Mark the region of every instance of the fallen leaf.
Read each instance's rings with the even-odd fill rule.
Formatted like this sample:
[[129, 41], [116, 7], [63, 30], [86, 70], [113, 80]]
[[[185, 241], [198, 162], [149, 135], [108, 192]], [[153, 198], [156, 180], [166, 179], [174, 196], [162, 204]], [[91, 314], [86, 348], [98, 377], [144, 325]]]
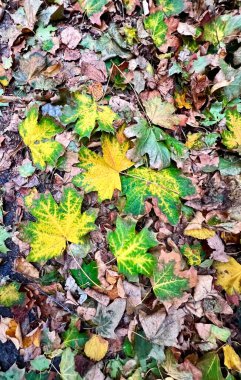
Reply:
[[78, 45], [81, 40], [82, 36], [79, 31], [75, 28], [71, 26], [68, 26], [68, 27], [62, 30], [61, 35], [60, 33], [62, 43], [66, 45], [70, 49], [75, 49]]
[[93, 334], [89, 341], [85, 343], [84, 351], [85, 355], [91, 359], [91, 360], [98, 361], [102, 360], [105, 356], [108, 350], [109, 345], [108, 341], [104, 339], [100, 336]]
[[224, 363], [227, 368], [233, 370], [240, 372], [241, 372], [241, 359], [240, 357], [230, 345], [226, 345], [224, 346], [223, 347], [224, 359]]
[[207, 239], [212, 237], [215, 236], [215, 231], [209, 229], [205, 227], [203, 227], [203, 223], [205, 220], [201, 212], [198, 211], [195, 216], [189, 223], [187, 227], [185, 228], [184, 233], [186, 236], [190, 236], [201, 240]]
[[215, 262], [214, 266], [217, 271], [217, 277], [216, 284], [222, 286], [225, 291], [230, 295], [232, 295], [236, 293], [240, 294], [241, 292], [241, 266], [234, 258], [230, 257], [228, 261], [228, 262], [221, 263], [223, 262]]
[[160, 97], [155, 97], [148, 100], [143, 103], [146, 110], [146, 112], [151, 121], [155, 124], [165, 128], [171, 129], [175, 129], [174, 126], [179, 124], [179, 119], [177, 115], [174, 115], [175, 109], [174, 105], [170, 103], [166, 102], [163, 102]]

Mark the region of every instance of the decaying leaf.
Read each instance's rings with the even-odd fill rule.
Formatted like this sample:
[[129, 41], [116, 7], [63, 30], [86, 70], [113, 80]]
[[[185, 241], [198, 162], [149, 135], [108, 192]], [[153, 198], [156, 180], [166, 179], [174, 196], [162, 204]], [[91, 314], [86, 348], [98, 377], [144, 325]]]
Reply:
[[108, 341], [103, 338], [100, 336], [94, 334], [86, 343], [84, 349], [85, 355], [91, 359], [91, 360], [98, 361], [102, 360], [105, 356], [108, 350], [109, 345]]
[[126, 195], [127, 199], [125, 207], [125, 212], [137, 215], [144, 213], [144, 200], [149, 197], [156, 197], [158, 201], [158, 205], [163, 213], [166, 215], [170, 223], [175, 225], [178, 222], [180, 214], [181, 204], [180, 198], [190, 195], [195, 194], [195, 189], [190, 180], [186, 177], [179, 175], [181, 174], [179, 170], [173, 167], [159, 171], [155, 171], [147, 168], [141, 167], [143, 168], [130, 169], [125, 176], [122, 176], [122, 192]]
[[80, 167], [86, 171], [78, 175], [74, 178], [73, 182], [76, 186], [84, 188], [86, 192], [97, 191], [100, 200], [111, 199], [115, 189], [121, 190], [120, 172], [132, 167], [133, 163], [125, 157], [129, 145], [126, 143], [120, 144], [116, 138], [111, 138], [105, 135], [102, 140], [102, 145], [103, 157], [86, 148], [82, 148], [79, 153], [80, 155]]
[[42, 117], [38, 123], [38, 110], [36, 107], [32, 107], [29, 111], [25, 119], [19, 126], [19, 132], [25, 144], [30, 148], [34, 164], [38, 166], [40, 169], [44, 169], [47, 163], [54, 166], [58, 158], [62, 155], [64, 151], [64, 147], [58, 142], [53, 139], [53, 138], [57, 133], [62, 132], [62, 128], [54, 122], [52, 118], [48, 117]]
[[203, 252], [202, 247], [200, 243], [193, 245], [184, 244], [181, 248], [180, 247], [181, 252], [187, 259], [189, 265], [200, 265], [202, 260], [201, 257], [201, 256]]
[[2, 226], [0, 226], [0, 253], [7, 253], [8, 249], [5, 244], [5, 240], [6, 240], [12, 235], [8, 232], [7, 232], [6, 228]]
[[76, 93], [74, 97], [75, 102], [75, 106], [65, 106], [63, 113], [61, 117], [61, 121], [65, 124], [75, 123], [75, 131], [81, 138], [86, 137], [90, 137], [91, 133], [98, 124], [97, 130], [112, 133], [114, 134], [113, 121], [117, 119], [117, 115], [112, 111], [110, 107], [98, 105], [90, 96], [80, 93]]
[[152, 123], [168, 129], [175, 129], [174, 126], [179, 124], [179, 119], [177, 115], [174, 115], [175, 109], [174, 105], [170, 103], [166, 102], [163, 102], [160, 97], [154, 97], [144, 102], [145, 109], [148, 116], [152, 122]]
[[149, 276], [152, 274], [156, 261], [153, 255], [146, 252], [150, 248], [155, 247], [158, 243], [153, 233], [146, 228], [142, 229], [138, 234], [135, 229], [136, 223], [131, 220], [125, 220], [118, 217], [116, 223], [116, 230], [112, 232], [109, 232], [107, 239], [111, 250], [117, 260], [118, 268], [119, 272], [129, 275], [142, 274]]
[[28, 257], [28, 261], [36, 261], [47, 260], [51, 258], [59, 256], [65, 250], [67, 242], [70, 242], [76, 244], [80, 244], [83, 237], [95, 228], [96, 210], [88, 211], [81, 214], [82, 197], [78, 195], [77, 191], [71, 188], [65, 188], [60, 204], [57, 204], [51, 194], [45, 195], [41, 194], [40, 198], [34, 202], [34, 204], [31, 208], [32, 215], [36, 218], [36, 222], [30, 222], [25, 228], [25, 234], [30, 243], [31, 251]]
[[207, 239], [212, 237], [215, 235], [215, 231], [212, 230], [207, 228], [202, 225], [205, 220], [201, 212], [198, 211], [195, 216], [189, 223], [184, 232], [184, 233], [186, 236], [190, 236], [201, 240]]

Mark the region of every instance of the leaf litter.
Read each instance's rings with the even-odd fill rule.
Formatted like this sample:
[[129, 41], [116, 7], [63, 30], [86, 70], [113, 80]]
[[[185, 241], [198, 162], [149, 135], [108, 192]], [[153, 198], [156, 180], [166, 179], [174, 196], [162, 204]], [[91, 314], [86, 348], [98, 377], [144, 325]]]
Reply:
[[165, 0], [145, 1], [69, 0], [0, 2], [0, 37], [1, 51], [0, 74], [0, 286], [0, 379], [97, 379], [138, 380], [143, 379], [230, 380], [238, 378], [241, 370], [240, 299], [241, 268], [240, 249], [241, 227], [240, 173], [241, 129], [240, 33], [241, 29], [240, 2]]

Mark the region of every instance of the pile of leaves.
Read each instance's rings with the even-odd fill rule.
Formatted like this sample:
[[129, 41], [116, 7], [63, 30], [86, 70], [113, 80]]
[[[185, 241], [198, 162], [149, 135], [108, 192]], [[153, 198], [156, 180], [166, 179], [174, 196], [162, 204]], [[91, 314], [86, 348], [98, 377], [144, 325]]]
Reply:
[[202, 0], [198, 1], [178, 0], [11, 0], [0, 2], [0, 126], [0, 380], [31, 380], [88, 380], [121, 379], [232, 380], [241, 377], [241, 309], [240, 305], [241, 275], [240, 241], [241, 235], [241, 96], [241, 1]]

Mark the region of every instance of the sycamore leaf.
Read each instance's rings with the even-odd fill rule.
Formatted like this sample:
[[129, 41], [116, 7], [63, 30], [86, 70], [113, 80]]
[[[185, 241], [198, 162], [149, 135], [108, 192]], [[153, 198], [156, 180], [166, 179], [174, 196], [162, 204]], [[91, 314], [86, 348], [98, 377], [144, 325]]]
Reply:
[[63, 342], [65, 347], [70, 347], [73, 349], [77, 349], [82, 348], [87, 341], [88, 341], [88, 337], [87, 333], [80, 333], [79, 329], [76, 326], [76, 324], [78, 320], [78, 318], [74, 316], [72, 316], [70, 324], [68, 328], [63, 334]]
[[88, 287], [97, 286], [101, 283], [100, 282], [98, 278], [98, 267], [96, 261], [92, 261], [88, 264], [83, 263], [81, 267], [81, 269], [71, 269], [70, 271], [78, 286], [79, 286], [84, 289]]
[[97, 361], [98, 361], [102, 360], [105, 356], [108, 350], [109, 345], [108, 341], [103, 338], [102, 337], [95, 334], [93, 334], [89, 341], [85, 343], [84, 351], [85, 355], [92, 360]]
[[119, 216], [116, 222], [116, 230], [108, 233], [107, 239], [112, 253], [113, 253], [117, 260], [118, 268], [119, 272], [129, 275], [143, 274], [147, 276], [151, 275], [156, 262], [155, 257], [146, 251], [150, 248], [155, 247], [158, 243], [153, 233], [146, 228], [144, 228], [137, 234], [135, 229], [136, 225], [135, 221], [121, 219]]
[[223, 345], [224, 359], [224, 363], [227, 368], [233, 370], [241, 372], [241, 359], [240, 357], [230, 345], [225, 345], [224, 347]]
[[169, 129], [174, 129], [174, 125], [178, 125], [179, 123], [179, 119], [177, 115], [173, 115], [175, 111], [175, 106], [174, 108], [173, 104], [167, 102], [163, 102], [160, 97], [155, 97], [148, 100], [143, 103], [146, 110], [146, 112], [151, 121], [155, 124]]
[[77, 191], [71, 188], [65, 188], [62, 198], [59, 206], [55, 201], [51, 194], [45, 195], [41, 194], [40, 198], [34, 203], [34, 207], [31, 208], [32, 215], [36, 218], [36, 222], [30, 222], [25, 228], [26, 237], [29, 239], [31, 248], [30, 253], [28, 257], [28, 261], [36, 261], [47, 260], [51, 258], [59, 256], [65, 250], [67, 242], [70, 242], [76, 244], [80, 244], [84, 236], [95, 228], [96, 211], [88, 211], [81, 214], [82, 197], [78, 195]]
[[10, 233], [6, 231], [6, 229], [2, 226], [0, 226], [0, 253], [7, 253], [8, 249], [5, 244], [5, 240], [9, 238], [11, 235]]
[[189, 223], [187, 227], [185, 228], [184, 233], [186, 236], [190, 236], [201, 240], [207, 239], [212, 237], [215, 235], [215, 231], [209, 229], [205, 227], [203, 227], [203, 223], [205, 220], [206, 219], [202, 216], [201, 212], [198, 211], [195, 216]]
[[181, 297], [183, 291], [189, 288], [189, 283], [187, 279], [182, 277], [177, 276], [174, 271], [175, 269], [175, 261], [171, 261], [164, 264], [161, 270], [156, 269], [153, 274], [153, 290], [156, 296], [161, 300], [167, 300], [171, 299], [175, 297]]
[[24, 294], [19, 292], [20, 284], [16, 283], [18, 282], [13, 282], [11, 283], [6, 285], [0, 286], [0, 304], [1, 306], [10, 307], [14, 305], [20, 304], [23, 302], [24, 298]]
[[127, 154], [127, 155], [132, 161], [137, 162], [146, 154], [148, 154], [150, 163], [150, 167], [156, 169], [161, 169], [170, 166], [170, 158], [176, 159], [180, 159], [186, 157], [187, 153], [187, 148], [180, 142], [166, 133], [162, 131], [159, 127], [155, 127], [154, 125], [149, 125], [145, 119], [141, 118], [136, 118], [137, 123], [133, 126], [126, 128], [124, 132], [128, 138], [136, 137], [135, 144], [134, 148], [130, 149]]
[[66, 105], [64, 108], [62, 115], [60, 119], [64, 124], [75, 123], [75, 131], [81, 138], [86, 137], [90, 137], [91, 133], [97, 124], [98, 124], [97, 130], [114, 133], [113, 122], [119, 116], [112, 111], [110, 107], [106, 106], [99, 106], [94, 99], [89, 96], [84, 94], [76, 93], [74, 98], [75, 100], [75, 106], [73, 107]]
[[233, 32], [237, 32], [241, 30], [241, 16], [239, 15], [234, 16], [226, 14], [218, 17], [209, 23], [205, 24], [204, 28], [204, 32], [202, 38], [204, 41], [208, 41], [212, 43], [213, 45], [217, 45], [221, 42], [226, 38], [232, 35], [234, 35], [233, 39], [234, 38], [236, 33]]
[[200, 243], [192, 245], [186, 244], [184, 244], [180, 249], [181, 253], [186, 257], [189, 265], [194, 265], [192, 266], [199, 265], [200, 265], [202, 261], [201, 256], [203, 252], [202, 247]]
[[62, 132], [62, 128], [55, 123], [51, 117], [42, 117], [38, 123], [38, 110], [36, 107], [32, 107], [27, 114], [27, 116], [24, 121], [20, 123], [19, 128], [19, 132], [25, 144], [30, 148], [34, 164], [41, 169], [45, 168], [46, 164], [55, 165], [58, 158], [63, 154], [64, 150], [63, 145], [53, 139], [53, 138], [57, 133]]
[[231, 295], [235, 293], [241, 294], [241, 266], [234, 258], [230, 257], [228, 261], [229, 262], [216, 262], [214, 266], [217, 271], [217, 277], [216, 284], [222, 286], [222, 287], [227, 293]]
[[241, 117], [240, 113], [236, 110], [230, 110], [230, 109], [225, 112], [226, 119], [226, 123], [228, 128], [229, 129], [222, 132], [222, 141], [225, 146], [229, 149], [233, 149], [238, 148], [241, 144]]
[[202, 372], [202, 380], [224, 380], [221, 370], [219, 356], [214, 352], [209, 352], [203, 356], [197, 364], [197, 366]]
[[99, 200], [111, 199], [115, 189], [121, 190], [120, 172], [129, 168], [134, 164], [129, 160], [125, 156], [128, 149], [128, 143], [120, 144], [116, 138], [110, 138], [108, 135], [102, 138], [102, 145], [103, 157], [84, 147], [85, 148], [80, 149], [80, 162], [79, 167], [85, 169], [85, 172], [74, 177], [73, 182], [76, 186], [84, 188], [87, 193], [93, 191], [98, 191]]
[[168, 17], [180, 14], [184, 9], [185, 8], [183, 0], [156, 0], [157, 5], [160, 6], [161, 6], [162, 10], [165, 14]]
[[93, 16], [93, 15], [101, 12], [104, 7], [109, 1], [110, 0], [79, 0], [79, 3], [82, 10], [86, 12], [87, 16], [89, 17]]
[[75, 369], [75, 353], [71, 351], [71, 349], [72, 348], [68, 347], [63, 351], [61, 358], [60, 365], [60, 374], [62, 379], [65, 380], [70, 380], [68, 379], [75, 380], [80, 380], [82, 379]]
[[123, 194], [125, 194], [127, 198], [125, 209], [126, 213], [131, 213], [135, 215], [139, 215], [144, 213], [144, 200], [149, 197], [156, 197], [158, 201], [158, 205], [163, 213], [166, 215], [170, 223], [174, 225], [178, 223], [181, 207], [181, 203], [180, 198], [195, 194], [195, 189], [191, 182], [188, 178], [181, 176], [181, 171], [173, 167], [159, 171], [155, 171], [148, 168], [141, 167], [143, 168], [132, 169], [128, 170], [127, 175], [121, 177], [122, 182]]
[[156, 46], [156, 47], [160, 47], [161, 45], [165, 43], [166, 37], [167, 32], [168, 28], [164, 20], [164, 13], [160, 11], [158, 11], [154, 13], [145, 18], [144, 23], [145, 29], [148, 30]]

